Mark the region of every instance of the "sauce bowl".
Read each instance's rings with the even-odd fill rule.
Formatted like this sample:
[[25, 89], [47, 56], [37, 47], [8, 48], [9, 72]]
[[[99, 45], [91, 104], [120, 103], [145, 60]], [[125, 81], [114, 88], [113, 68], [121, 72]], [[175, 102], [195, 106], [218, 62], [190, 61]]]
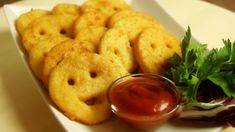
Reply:
[[138, 129], [149, 129], [158, 128], [162, 124], [166, 122], [175, 115], [180, 105], [181, 97], [179, 90], [172, 81], [160, 75], [145, 73], [138, 74], [133, 74], [122, 77], [118, 79], [109, 87], [108, 92], [108, 98], [112, 112], [118, 117], [132, 127]]

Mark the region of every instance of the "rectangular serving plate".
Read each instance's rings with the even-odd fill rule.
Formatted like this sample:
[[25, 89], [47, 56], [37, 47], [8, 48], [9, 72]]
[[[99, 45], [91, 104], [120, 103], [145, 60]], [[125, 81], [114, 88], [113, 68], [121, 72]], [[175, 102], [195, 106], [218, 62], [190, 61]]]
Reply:
[[[136, 131], [125, 124], [118, 119], [114, 117], [110, 120], [100, 124], [92, 126], [88, 126], [78, 122], [68, 119], [53, 103], [50, 99], [47, 90], [43, 86], [39, 80], [35, 77], [28, 64], [28, 59], [22, 48], [19, 40], [19, 36], [16, 30], [15, 23], [16, 19], [23, 13], [28, 11], [33, 8], [34, 9], [46, 9], [50, 10], [55, 4], [45, 4], [40, 6], [32, 5], [26, 5], [28, 6], [20, 5], [5, 5], [4, 10], [9, 26], [11, 34], [18, 52], [21, 58], [24, 63], [27, 70], [32, 79], [35, 86], [42, 96], [48, 106], [54, 115], [62, 125], [66, 131], [75, 132], [73, 131], [81, 132], [79, 131], [86, 132], [94, 132], [92, 131], [99, 132], [129, 132]], [[179, 24], [158, 4], [157, 0], [126, 0], [127, 3], [136, 10], [143, 12], [156, 18], [161, 24], [165, 26], [165, 28], [180, 40], [184, 37], [185, 29]], [[208, 126], [203, 126], [205, 125], [199, 123], [198, 125], [191, 125], [194, 123], [186, 123], [189, 125], [185, 127], [185, 122], [170, 122], [162, 126], [155, 131], [170, 132], [189, 132], [187, 131], [200, 132], [204, 131], [207, 132], [216, 132], [221, 130], [223, 128], [220, 126], [216, 126], [212, 125]], [[85, 0], [70, 0], [66, 3], [71, 3], [82, 4]]]

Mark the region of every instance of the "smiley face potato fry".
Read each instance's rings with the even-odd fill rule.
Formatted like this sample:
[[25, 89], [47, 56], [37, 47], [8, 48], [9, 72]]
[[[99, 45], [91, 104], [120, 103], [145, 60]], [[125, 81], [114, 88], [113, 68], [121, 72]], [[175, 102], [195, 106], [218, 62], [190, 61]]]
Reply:
[[45, 10], [39, 9], [33, 9], [28, 12], [22, 14], [16, 21], [16, 28], [19, 34], [22, 35], [26, 27], [33, 21], [38, 18], [42, 16], [50, 14], [48, 13], [50, 12]]
[[156, 29], [157, 28], [146, 28], [142, 32], [134, 45], [134, 52], [137, 59], [138, 63], [141, 68], [143, 72], [163, 74], [164, 68], [165, 68], [169, 67], [165, 60], [172, 56], [173, 54], [178, 53], [180, 56], [180, 46], [179, 41], [172, 37], [170, 37], [168, 33], [164, 31]]
[[110, 107], [106, 95], [107, 90], [110, 84], [120, 77], [132, 73], [147, 72], [160, 74], [164, 72], [165, 60], [175, 53], [181, 54], [179, 41], [166, 30], [155, 18], [140, 12], [134, 10], [123, 0], [87, 0], [81, 5], [66, 3], [61, 3], [53, 6], [51, 10], [33, 9], [23, 13], [16, 21], [16, 26], [22, 46], [29, 61], [29, 65], [35, 75], [44, 85], [48, 91], [48, 95], [62, 113], [70, 119], [89, 125], [99, 124], [109, 119], [111, 115]]
[[52, 70], [64, 59], [74, 54], [78, 53], [89, 52], [93, 53], [95, 52], [95, 48], [93, 44], [87, 41], [82, 41], [66, 40], [68, 41], [63, 41], [63, 42], [53, 47], [44, 57], [44, 62], [42, 74], [42, 80], [47, 87], [48, 83], [49, 76]]
[[52, 99], [64, 112], [69, 118], [83, 122], [87, 124], [96, 124], [105, 120], [109, 118], [111, 113], [107, 99], [105, 95], [108, 87], [114, 81], [119, 77], [127, 74], [126, 70], [122, 67], [110, 61], [107, 61], [108, 59], [100, 55], [93, 53], [77, 53], [72, 56], [65, 58], [52, 72], [50, 76], [49, 85], [49, 92]]

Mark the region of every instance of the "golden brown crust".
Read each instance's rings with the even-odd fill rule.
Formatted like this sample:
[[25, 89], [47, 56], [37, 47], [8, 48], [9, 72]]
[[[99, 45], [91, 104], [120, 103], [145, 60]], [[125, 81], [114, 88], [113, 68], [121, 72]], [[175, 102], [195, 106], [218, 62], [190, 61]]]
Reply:
[[124, 0], [88, 0], [82, 5], [81, 10], [82, 13], [87, 12], [100, 12], [106, 15], [106, 16], [110, 16], [114, 14], [116, 12], [120, 10], [121, 10], [125, 9], [130, 8], [125, 2]]
[[74, 36], [77, 36], [78, 32], [81, 30], [85, 28], [87, 28], [91, 26], [100, 26], [105, 27], [108, 19], [108, 18], [109, 17], [104, 14], [100, 12], [87, 12], [82, 14], [81, 15], [78, 19], [77, 17], [77, 19], [74, 23], [73, 28]]
[[80, 14], [80, 7], [76, 4], [65, 3], [62, 3], [55, 5], [52, 10], [52, 12], [51, 10], [52, 14], [67, 15], [79, 16]]
[[70, 15], [46, 15], [41, 17], [40, 18], [40, 19], [35, 20], [25, 29], [23, 34], [22, 36], [22, 40], [24, 48], [28, 51], [34, 47], [38, 42], [45, 39], [49, 39], [51, 37], [71, 37], [72, 35], [72, 33], [71, 28], [74, 21], [75, 17], [74, 17]]
[[83, 122], [87, 124], [94, 124], [99, 123], [109, 118], [111, 114], [107, 100], [105, 94], [109, 86], [113, 81], [122, 76], [127, 74], [125, 69], [114, 63], [112, 63], [102, 56], [92, 53], [86, 53], [80, 54], [78, 53], [63, 60], [59, 65], [55, 67], [50, 76], [49, 87], [49, 92], [52, 99], [62, 110], [68, 116], [75, 120]]
[[42, 75], [44, 59], [46, 55], [51, 49], [52, 48], [56, 45], [66, 40], [68, 40], [68, 38], [64, 37], [51, 37], [51, 38], [43, 40], [39, 42], [38, 43], [38, 44], [33, 47], [29, 52], [29, 63], [31, 67], [31, 68], [35, 74], [39, 79], [42, 79]]
[[139, 65], [140, 65], [141, 69], [143, 72], [154, 73], [162, 74], [164, 72], [164, 68], [166, 68], [167, 64], [165, 63], [167, 59], [176, 53], [180, 53], [180, 44], [178, 40], [177, 40], [172, 36], [168, 33], [166, 31], [154, 28], [147, 28], [140, 34], [135, 44], [134, 45], [134, 52]]
[[135, 59], [132, 48], [128, 38], [127, 34], [120, 29], [118, 28], [113, 28], [111, 29], [110, 29], [106, 32], [101, 41], [100, 47], [99, 48], [99, 52], [101, 55], [112, 56], [119, 60], [126, 69], [130, 73], [134, 71], [137, 66], [136, 60]]
[[127, 33], [128, 36], [130, 41], [134, 41], [142, 30], [149, 27], [162, 28], [164, 27], [159, 23], [158, 22], [151, 19], [147, 19], [147, 18], [141, 15], [133, 15], [135, 16], [131, 16], [120, 20], [113, 24], [113, 27], [116, 28], [120, 28]]
[[88, 0], [80, 6], [75, 4], [64, 3], [55, 5], [50, 11], [42, 10], [32, 10], [20, 16], [16, 22], [16, 26], [24, 47], [29, 56], [29, 63], [36, 76], [41, 79], [49, 91], [51, 98], [67, 117], [90, 125], [97, 124], [109, 118], [111, 113], [109, 107], [106, 96], [106, 91], [110, 84], [118, 78], [129, 73], [144, 72], [162, 73], [164, 60], [175, 52], [180, 54], [178, 42], [174, 37], [165, 31], [162, 25], [152, 17], [136, 11], [132, 9], [122, 0]]
[[48, 13], [50, 12], [45, 10], [39, 9], [33, 9], [29, 11], [20, 15], [18, 19], [16, 21], [16, 28], [19, 34], [22, 35], [26, 27], [33, 21], [38, 18], [42, 16], [50, 14]]
[[42, 79], [45, 85], [47, 86], [48, 82], [48, 79], [51, 72], [62, 60], [72, 55], [77, 53], [90, 52], [95, 52], [95, 48], [93, 44], [89, 42], [85, 41], [79, 42], [80, 41], [71, 40], [67, 40], [57, 45], [50, 50], [51, 51], [47, 53], [44, 59], [44, 62], [42, 74]]

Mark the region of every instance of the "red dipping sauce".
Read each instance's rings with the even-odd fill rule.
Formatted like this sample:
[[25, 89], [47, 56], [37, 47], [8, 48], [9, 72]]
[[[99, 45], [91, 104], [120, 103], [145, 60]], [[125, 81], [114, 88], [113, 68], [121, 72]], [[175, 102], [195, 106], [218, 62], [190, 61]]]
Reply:
[[111, 104], [111, 109], [115, 114], [133, 127], [143, 129], [158, 126], [166, 121], [173, 116], [177, 109], [179, 105], [180, 99], [180, 94], [178, 90], [175, 86], [173, 82], [168, 79], [158, 75], [148, 74], [132, 74], [134, 75], [129, 75], [121, 78], [116, 81], [112, 85], [109, 90], [108, 97]]

